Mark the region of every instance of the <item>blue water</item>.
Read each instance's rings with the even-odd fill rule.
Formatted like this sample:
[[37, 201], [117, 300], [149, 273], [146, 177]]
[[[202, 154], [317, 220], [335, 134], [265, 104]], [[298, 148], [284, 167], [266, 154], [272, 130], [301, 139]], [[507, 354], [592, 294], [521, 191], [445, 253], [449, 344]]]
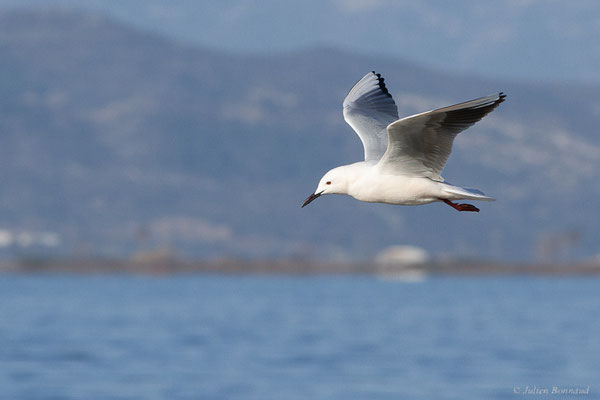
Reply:
[[524, 388], [589, 388], [589, 395], [530, 395], [525, 398], [600, 398], [600, 279], [487, 278], [437, 278], [418, 283], [389, 282], [365, 277], [332, 278], [230, 277], [196, 275], [163, 278], [126, 277], [0, 276], [0, 398], [5, 399], [446, 399], [516, 399]]

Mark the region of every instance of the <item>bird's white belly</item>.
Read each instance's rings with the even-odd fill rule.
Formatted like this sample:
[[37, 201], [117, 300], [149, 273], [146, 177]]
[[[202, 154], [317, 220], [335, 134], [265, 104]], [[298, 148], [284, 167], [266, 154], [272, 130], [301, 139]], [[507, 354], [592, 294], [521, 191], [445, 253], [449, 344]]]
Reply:
[[419, 205], [439, 201], [441, 194], [440, 183], [431, 180], [427, 178], [399, 176], [400, 175], [371, 175], [359, 180], [350, 187], [350, 195], [358, 200], [368, 202], [377, 202], [400, 205]]

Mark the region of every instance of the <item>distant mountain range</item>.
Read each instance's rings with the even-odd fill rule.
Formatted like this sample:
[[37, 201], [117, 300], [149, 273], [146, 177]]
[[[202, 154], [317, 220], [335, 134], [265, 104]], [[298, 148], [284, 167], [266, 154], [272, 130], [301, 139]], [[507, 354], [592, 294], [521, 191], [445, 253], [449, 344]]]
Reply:
[[180, 0], [0, 0], [0, 8], [15, 7], [73, 7], [86, 12], [101, 13], [130, 25], [160, 33], [176, 40], [235, 53], [268, 53], [325, 44], [364, 54], [407, 58], [425, 65], [455, 71], [467, 71], [491, 77], [532, 81], [600, 82], [600, 48], [597, 44], [600, 30], [597, 18], [600, 12], [600, 3], [593, 1], [571, 1], [521, 0], [486, 2], [468, 0], [450, 2], [445, 0], [398, 1], [392, 0], [304, 0], [291, 3], [278, 0], [249, 1], [245, 0], [200, 1]]
[[[487, 257], [514, 260], [537, 257], [590, 258], [600, 253], [598, 219], [600, 152], [600, 102], [597, 85], [527, 84], [448, 74], [398, 60], [363, 56], [325, 47], [270, 55], [236, 55], [182, 44], [93, 15], [65, 10], [43, 9], [0, 12], [0, 134], [3, 142], [0, 148], [0, 243], [3, 256], [45, 253], [87, 253], [114, 256], [163, 246], [189, 257], [301, 257], [352, 260], [369, 258], [385, 247], [396, 244], [420, 245], [436, 256]], [[341, 104], [349, 88], [370, 69], [382, 73], [402, 116], [504, 90], [508, 100], [486, 119], [458, 137], [444, 176], [453, 183], [481, 189], [499, 201], [482, 205], [480, 214], [459, 213], [440, 203], [416, 208], [369, 204], [338, 196], [328, 196], [301, 210], [301, 201], [314, 190], [322, 173], [333, 166], [360, 160], [362, 145], [342, 117]]]

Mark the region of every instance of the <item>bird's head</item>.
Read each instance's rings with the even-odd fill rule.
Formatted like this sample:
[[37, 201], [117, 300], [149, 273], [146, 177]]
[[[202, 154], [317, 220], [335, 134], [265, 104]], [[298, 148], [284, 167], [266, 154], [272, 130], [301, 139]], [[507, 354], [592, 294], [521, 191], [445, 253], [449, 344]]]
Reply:
[[347, 194], [348, 182], [348, 178], [344, 167], [337, 167], [327, 172], [321, 179], [315, 192], [306, 199], [302, 205], [303, 208], [321, 195], [332, 194]]

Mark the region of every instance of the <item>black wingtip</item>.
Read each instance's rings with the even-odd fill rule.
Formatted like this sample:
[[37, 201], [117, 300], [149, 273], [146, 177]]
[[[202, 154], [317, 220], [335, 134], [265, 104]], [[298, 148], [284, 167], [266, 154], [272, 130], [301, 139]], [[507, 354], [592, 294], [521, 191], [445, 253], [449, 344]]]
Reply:
[[385, 80], [382, 76], [381, 78], [381, 74], [374, 72], [376, 71], [370, 71], [377, 77], [378, 81], [378, 84], [380, 88], [384, 94], [390, 97], [392, 97], [387, 88], [384, 82]]
[[506, 98], [506, 94], [505, 96], [504, 92], [500, 92], [499, 94], [498, 92], [498, 100], [496, 100], [496, 105], [500, 105], [500, 103], [503, 103]]

